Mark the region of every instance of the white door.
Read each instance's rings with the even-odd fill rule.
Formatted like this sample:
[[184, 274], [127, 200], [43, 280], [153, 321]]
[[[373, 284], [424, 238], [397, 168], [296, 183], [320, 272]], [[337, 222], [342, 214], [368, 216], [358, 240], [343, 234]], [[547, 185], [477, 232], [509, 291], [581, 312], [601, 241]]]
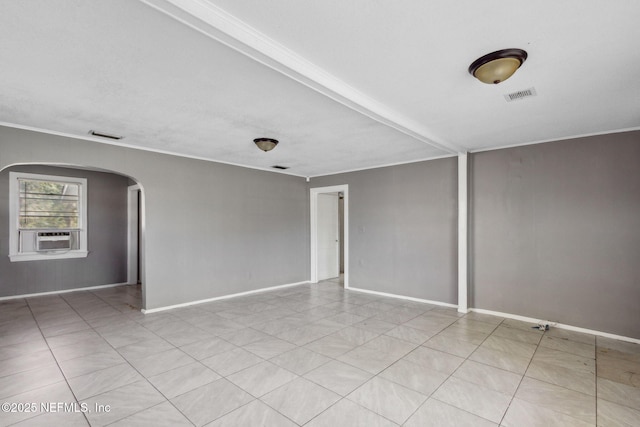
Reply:
[[339, 276], [339, 230], [338, 203], [339, 197], [337, 193], [328, 193], [326, 194], [318, 194], [318, 212], [317, 221], [318, 236], [317, 240], [318, 250], [318, 280], [324, 280], [337, 277]]

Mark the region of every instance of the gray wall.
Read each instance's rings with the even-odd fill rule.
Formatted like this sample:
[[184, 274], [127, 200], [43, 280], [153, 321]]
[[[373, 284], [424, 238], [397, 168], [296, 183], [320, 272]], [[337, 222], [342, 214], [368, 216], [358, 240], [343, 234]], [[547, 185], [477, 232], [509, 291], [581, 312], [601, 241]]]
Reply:
[[0, 169], [13, 164], [29, 162], [62, 163], [94, 167], [112, 171], [131, 177], [143, 186], [145, 205], [145, 305], [148, 309], [307, 280], [309, 276], [308, 197], [306, 183], [302, 178], [209, 162], [171, 156], [5, 127], [0, 127]]
[[629, 132], [478, 153], [471, 156], [472, 178], [471, 255], [472, 263], [471, 306], [544, 319], [640, 339], [640, 132]]
[[[17, 166], [3, 170], [0, 174], [0, 272], [0, 296], [5, 296], [44, 292], [127, 282], [127, 194], [128, 178], [107, 173], [73, 169], [39, 166]], [[16, 262], [9, 262], [9, 171], [19, 171], [23, 172], [87, 178], [88, 249], [89, 253], [87, 258]]]
[[448, 158], [423, 162], [348, 173], [311, 179], [310, 188], [349, 184], [349, 274], [350, 286], [411, 297], [457, 304], [457, 158]]

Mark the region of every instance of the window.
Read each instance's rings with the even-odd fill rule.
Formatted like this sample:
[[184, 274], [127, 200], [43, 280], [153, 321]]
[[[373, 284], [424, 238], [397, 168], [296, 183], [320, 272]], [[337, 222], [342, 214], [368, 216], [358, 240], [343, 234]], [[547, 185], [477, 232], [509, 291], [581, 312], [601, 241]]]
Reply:
[[83, 178], [44, 175], [14, 172], [10, 172], [10, 261], [21, 261], [87, 257], [87, 233], [86, 204], [87, 180]]

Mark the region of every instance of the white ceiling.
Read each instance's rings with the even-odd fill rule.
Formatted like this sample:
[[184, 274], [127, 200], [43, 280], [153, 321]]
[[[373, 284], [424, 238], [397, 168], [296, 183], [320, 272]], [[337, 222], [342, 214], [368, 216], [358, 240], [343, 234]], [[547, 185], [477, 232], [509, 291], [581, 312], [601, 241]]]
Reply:
[[[632, 0], [509, 1], [485, 0], [384, 2], [380, 1], [224, 0], [0, 0], [0, 122], [6, 125], [50, 131], [103, 142], [86, 134], [92, 129], [123, 135], [122, 145], [260, 168], [276, 165], [291, 166], [285, 173], [314, 176], [447, 156], [459, 153], [640, 128], [640, 24], [640, 2]], [[498, 85], [485, 85], [472, 78], [466, 70], [475, 58], [502, 48], [525, 48], [530, 57], [512, 78]], [[278, 138], [281, 142], [271, 153], [260, 152], [251, 141], [257, 137]], [[534, 87], [538, 96], [508, 103], [503, 94]]]

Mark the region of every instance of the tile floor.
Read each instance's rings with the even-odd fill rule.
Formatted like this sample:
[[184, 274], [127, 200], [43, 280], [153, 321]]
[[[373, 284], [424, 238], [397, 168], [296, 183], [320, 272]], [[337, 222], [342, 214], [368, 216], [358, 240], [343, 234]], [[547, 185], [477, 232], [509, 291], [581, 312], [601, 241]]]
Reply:
[[452, 309], [343, 290], [335, 280], [145, 315], [139, 313], [140, 287], [130, 286], [0, 302], [0, 402], [9, 402], [17, 412], [0, 412], [0, 425], [39, 426], [204, 426], [401, 426], [413, 427], [436, 426], [640, 426], [640, 345], [555, 329], [545, 332], [533, 330], [530, 324], [476, 313], [462, 315]]

